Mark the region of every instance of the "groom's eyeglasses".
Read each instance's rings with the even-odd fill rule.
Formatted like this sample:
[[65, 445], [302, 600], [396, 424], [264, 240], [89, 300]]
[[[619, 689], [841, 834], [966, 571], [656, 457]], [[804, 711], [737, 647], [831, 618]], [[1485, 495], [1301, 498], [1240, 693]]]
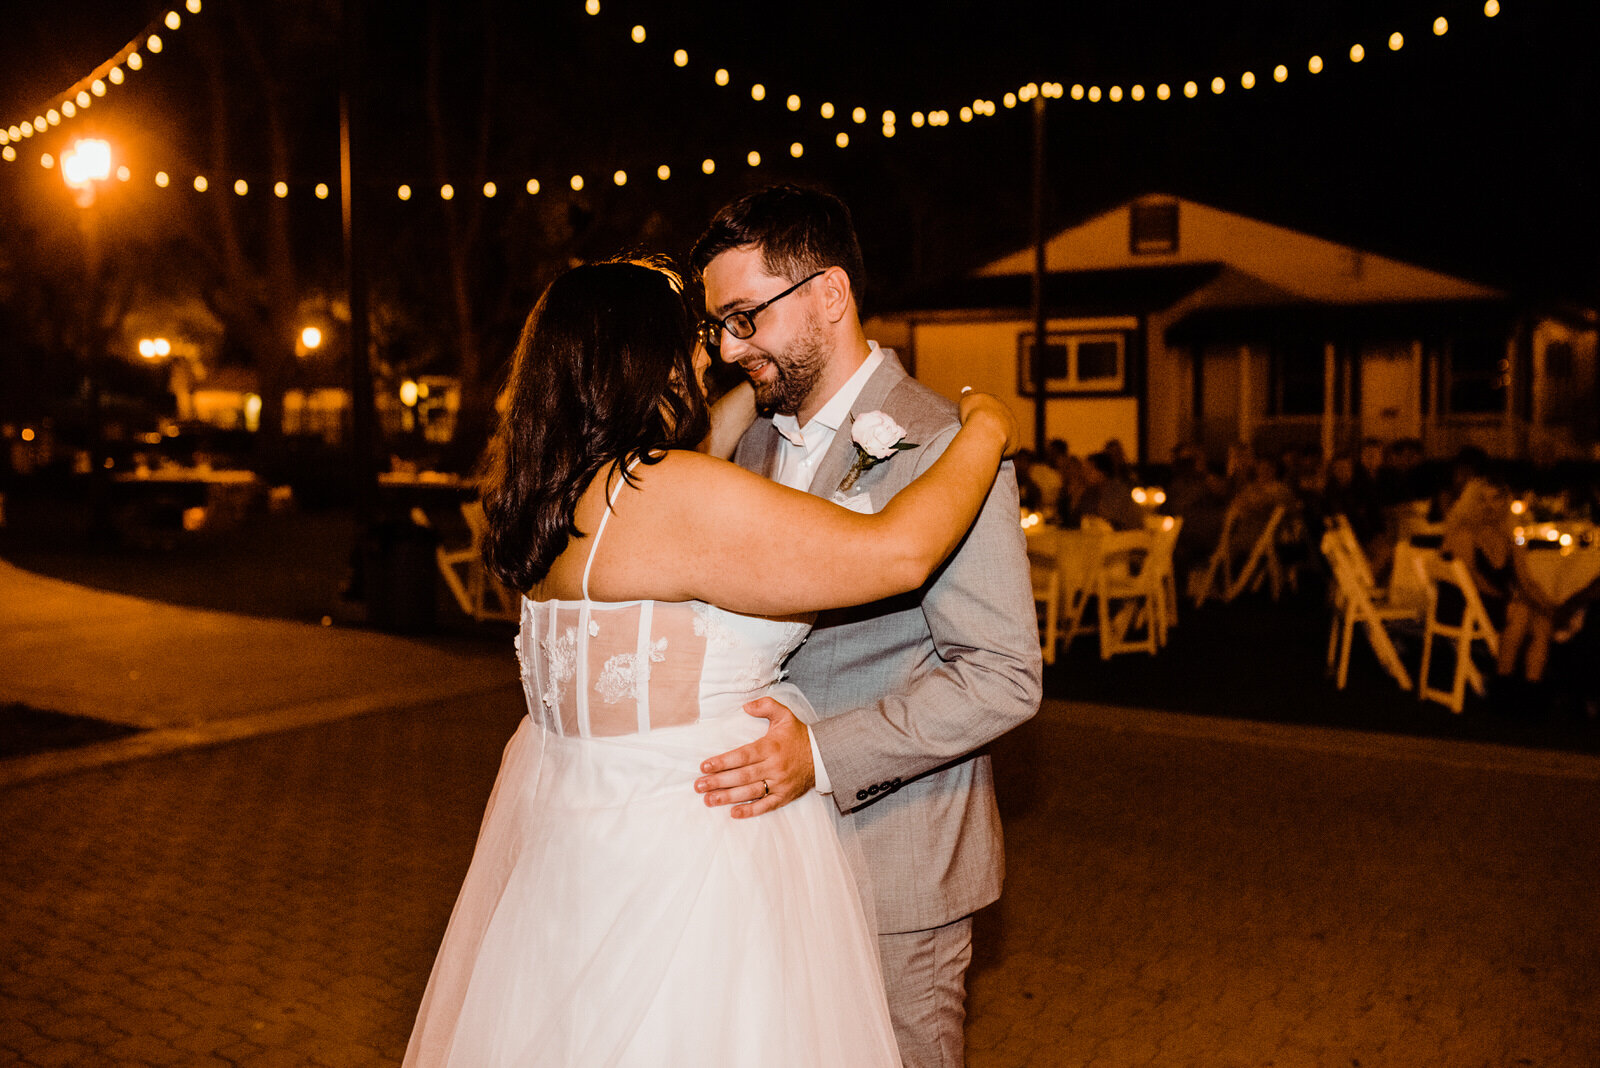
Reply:
[[736, 339], [743, 340], [751, 338], [756, 331], [755, 316], [776, 302], [793, 293], [808, 282], [826, 272], [826, 267], [803, 279], [775, 296], [751, 308], [735, 311], [720, 319], [706, 318], [699, 324], [699, 338], [708, 350], [715, 351], [719, 348], [722, 333], [724, 329]]

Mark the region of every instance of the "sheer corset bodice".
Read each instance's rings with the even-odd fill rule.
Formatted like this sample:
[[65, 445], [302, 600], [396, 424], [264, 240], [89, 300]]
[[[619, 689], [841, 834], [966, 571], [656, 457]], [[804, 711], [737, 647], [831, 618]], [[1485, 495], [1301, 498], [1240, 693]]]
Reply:
[[523, 601], [516, 647], [530, 715], [546, 729], [568, 737], [614, 737], [685, 725], [706, 717], [738, 711], [741, 704], [782, 679], [782, 663], [809, 631], [809, 619], [772, 619], [734, 614], [700, 602]]

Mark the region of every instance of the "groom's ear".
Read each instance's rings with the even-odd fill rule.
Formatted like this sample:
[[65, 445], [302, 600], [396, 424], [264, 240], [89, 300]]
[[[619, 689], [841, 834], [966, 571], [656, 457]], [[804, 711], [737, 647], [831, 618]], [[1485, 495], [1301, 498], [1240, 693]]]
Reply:
[[838, 323], [849, 314], [853, 306], [853, 292], [849, 276], [842, 268], [836, 266], [828, 268], [817, 280], [820, 286], [821, 306], [827, 321], [831, 323]]

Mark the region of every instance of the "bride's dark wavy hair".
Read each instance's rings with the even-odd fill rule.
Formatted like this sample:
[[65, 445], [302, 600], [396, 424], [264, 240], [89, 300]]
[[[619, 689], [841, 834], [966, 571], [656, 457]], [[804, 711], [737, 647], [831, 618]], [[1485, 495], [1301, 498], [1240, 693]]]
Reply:
[[509, 588], [525, 592], [541, 580], [572, 537], [586, 536], [575, 524], [575, 509], [582, 493], [599, 473], [615, 462], [630, 482], [635, 478], [625, 470], [631, 461], [658, 462], [664, 449], [693, 448], [709, 431], [707, 404], [693, 366], [693, 329], [680, 278], [661, 262], [617, 260], [577, 267], [555, 279], [540, 298], [524, 325], [506, 386], [503, 416], [487, 451], [480, 486], [487, 527], [483, 551], [487, 567]]

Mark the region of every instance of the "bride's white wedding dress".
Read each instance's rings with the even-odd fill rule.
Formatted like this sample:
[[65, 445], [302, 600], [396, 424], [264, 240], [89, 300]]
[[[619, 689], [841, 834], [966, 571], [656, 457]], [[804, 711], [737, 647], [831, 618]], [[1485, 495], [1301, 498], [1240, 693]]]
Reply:
[[582, 601], [524, 601], [516, 645], [529, 712], [505, 751], [472, 860], [421, 1004], [404, 1065], [725, 1068], [898, 1065], [873, 936], [824, 799], [814, 792], [759, 818], [734, 820], [726, 808], [707, 808], [692, 787], [700, 761], [761, 736], [767, 723], [742, 712], [743, 703], [768, 693], [789, 705], [801, 698], [780, 680], [782, 662], [809, 630], [808, 622], [741, 616], [701, 603], [589, 601], [586, 566]]

